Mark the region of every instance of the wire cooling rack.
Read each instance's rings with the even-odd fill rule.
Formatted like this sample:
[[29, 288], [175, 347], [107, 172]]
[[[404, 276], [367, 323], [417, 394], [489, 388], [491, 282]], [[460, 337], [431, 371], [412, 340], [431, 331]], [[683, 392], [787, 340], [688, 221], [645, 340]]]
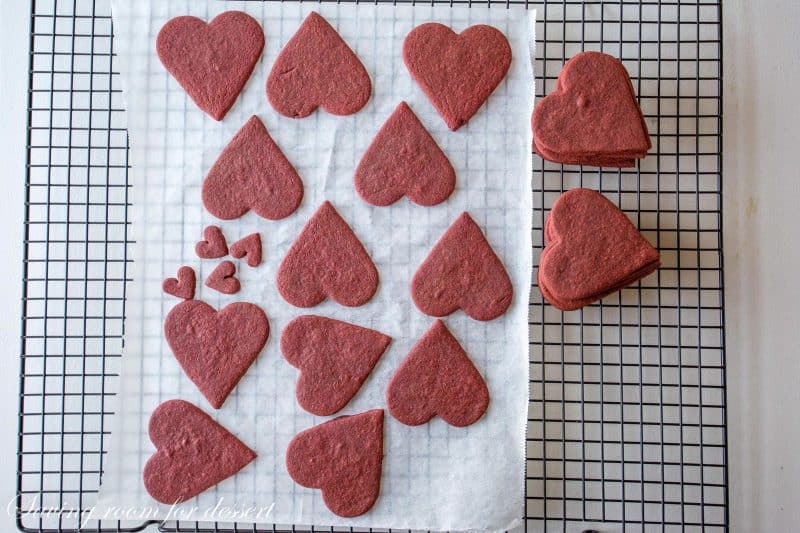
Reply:
[[[527, 530], [723, 531], [728, 528], [722, 244], [721, 133], [722, 50], [720, 1], [694, 0], [565, 0], [527, 4], [538, 9], [536, 74], [539, 97], [550, 91], [565, 60], [581, 50], [602, 50], [621, 58], [630, 72], [655, 145], [639, 168], [622, 170], [564, 167], [534, 159], [534, 262], [538, 263], [544, 218], [557, 195], [578, 185], [599, 189], [624, 209], [662, 254], [662, 268], [637, 285], [578, 312], [562, 313], [544, 303], [535, 286], [530, 301], [531, 369], [525, 521]], [[124, 111], [114, 56], [109, 0], [34, 0], [31, 15], [29, 113], [19, 431], [17, 520], [20, 529], [35, 531], [120, 531], [147, 528], [147, 523], [83, 521], [96, 496], [109, 434], [107, 399], [114, 394], [122, 347], [128, 236], [128, 151]], [[253, 525], [180, 523], [162, 524], [160, 529], [186, 531], [254, 531]]]

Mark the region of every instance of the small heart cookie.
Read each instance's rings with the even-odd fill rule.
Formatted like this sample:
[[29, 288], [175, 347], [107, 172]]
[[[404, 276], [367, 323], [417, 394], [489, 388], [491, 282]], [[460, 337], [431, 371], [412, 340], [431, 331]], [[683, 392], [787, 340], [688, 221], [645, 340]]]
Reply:
[[220, 228], [216, 226], [209, 226], [204, 229], [204, 239], [196, 243], [195, 250], [197, 256], [205, 259], [220, 258], [228, 255], [228, 249], [226, 240]]
[[251, 267], [256, 267], [260, 265], [262, 260], [262, 243], [260, 233], [253, 233], [240, 239], [230, 246], [230, 253], [232, 257], [239, 259], [246, 257], [246, 263]]
[[239, 292], [241, 288], [240, 282], [235, 276], [236, 268], [233, 262], [229, 261], [223, 261], [215, 268], [205, 281], [206, 286], [225, 294], [234, 294]]
[[196, 278], [194, 270], [191, 267], [183, 266], [178, 269], [177, 278], [171, 277], [164, 280], [162, 284], [162, 289], [165, 293], [187, 300], [193, 299], [195, 294], [196, 284]]

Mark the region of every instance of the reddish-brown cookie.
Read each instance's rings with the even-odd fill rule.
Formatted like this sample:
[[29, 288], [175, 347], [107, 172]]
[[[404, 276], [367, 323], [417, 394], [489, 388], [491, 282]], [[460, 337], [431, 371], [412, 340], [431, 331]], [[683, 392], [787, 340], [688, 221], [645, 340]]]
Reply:
[[456, 177], [454, 168], [445, 154], [406, 102], [402, 102], [383, 125], [362, 157], [355, 173], [355, 184], [358, 194], [368, 203], [379, 206], [388, 206], [406, 195], [416, 204], [426, 206], [438, 204], [446, 200], [454, 190]]
[[393, 417], [404, 424], [414, 426], [424, 424], [437, 415], [453, 426], [462, 427], [473, 424], [485, 413], [489, 402], [489, 391], [482, 377], [462, 347], [440, 319], [416, 343], [392, 376], [387, 389], [387, 406]]
[[202, 197], [204, 205], [211, 214], [221, 219], [228, 220], [238, 218], [252, 209], [261, 217], [271, 220], [279, 220], [292, 214], [300, 204], [303, 197], [303, 183], [298, 173], [269, 134], [262, 121], [256, 116], [252, 116], [233, 138], [219, 156], [203, 182]]
[[411, 285], [412, 297], [417, 307], [426, 314], [438, 317], [448, 315], [459, 308], [472, 318], [483, 321], [491, 320], [503, 314], [511, 304], [513, 289], [508, 273], [486, 239], [480, 228], [465, 211], [446, 231], [414, 274]]
[[246, 257], [246, 263], [251, 267], [256, 267], [260, 265], [262, 260], [262, 243], [260, 233], [253, 233], [242, 238], [234, 243], [230, 247], [230, 253], [232, 257], [239, 259]]
[[144, 485], [149, 494], [159, 502], [170, 505], [188, 500], [236, 473], [256, 458], [256, 454], [226, 429], [193, 404], [182, 400], [168, 400], [157, 407], [150, 417], [148, 432], [156, 450], [144, 466], [143, 477]]
[[187, 300], [193, 299], [195, 294], [196, 284], [196, 278], [194, 270], [191, 267], [183, 266], [178, 269], [177, 278], [171, 277], [164, 280], [162, 284], [162, 289], [165, 293]]
[[296, 398], [301, 407], [310, 413], [320, 416], [332, 415], [344, 407], [356, 394], [391, 341], [391, 337], [374, 330], [341, 321], [314, 315], [305, 315], [292, 320], [283, 331], [280, 342], [281, 350], [286, 360], [300, 371], [296, 387]]
[[328, 297], [343, 305], [353, 307], [363, 305], [375, 294], [378, 284], [378, 271], [361, 242], [344, 219], [338, 213], [330, 202], [325, 201], [306, 224], [280, 265], [277, 275], [278, 290], [286, 301], [298, 307], [313, 307]]
[[205, 285], [210, 288], [225, 294], [234, 294], [239, 292], [241, 288], [240, 280], [235, 276], [236, 268], [233, 262], [227, 260], [220, 263], [211, 273], [205, 281]]
[[175, 306], [167, 315], [164, 326], [166, 340], [184, 371], [214, 408], [220, 408], [226, 398], [262, 350], [269, 335], [269, 322], [263, 311], [253, 303], [239, 302], [230, 304], [218, 312], [208, 304], [197, 300], [187, 300]]
[[220, 258], [228, 255], [228, 249], [225, 237], [220, 228], [216, 226], [207, 226], [203, 232], [204, 239], [196, 243], [195, 250], [197, 256], [205, 259]]
[[383, 454], [383, 409], [375, 409], [360, 414], [336, 418], [299, 433], [289, 444], [286, 455], [287, 471], [294, 481], [305, 487], [321, 489], [324, 502], [329, 509], [338, 516], [351, 517], [362, 515], [372, 507], [379, 496]]
[[240, 11], [227, 11], [217, 16], [208, 24], [196, 17], [182, 16], [171, 19], [160, 29], [156, 43], [158, 56], [165, 67], [200, 108], [218, 121], [222, 120], [235, 101], [251, 74], [262, 52], [265, 40], [262, 28], [254, 18]]
[[325, 18], [315, 12], [311, 12], [294, 35], [287, 43], [276, 60], [268, 77], [266, 89], [268, 98], [273, 108], [282, 115], [292, 118], [304, 118], [320, 107], [334, 115], [349, 115], [361, 110], [370, 98], [372, 87], [368, 73], [358, 57]]
[[575, 310], [596, 301], [633, 283], [658, 268], [660, 261], [659, 254], [639, 232], [622, 211], [601, 194], [590, 189], [574, 189], [561, 195], [554, 204], [545, 224], [545, 235], [546, 245], [541, 254], [538, 275], [538, 281], [541, 292], [552, 305], [563, 310]]
[[403, 45], [403, 59], [412, 76], [420, 86], [451, 130], [455, 131], [470, 120], [504, 78], [510, 66], [512, 54], [510, 45], [502, 32], [488, 25], [474, 25], [457, 34], [448, 27], [438, 23], [425, 23], [413, 29], [406, 38]]

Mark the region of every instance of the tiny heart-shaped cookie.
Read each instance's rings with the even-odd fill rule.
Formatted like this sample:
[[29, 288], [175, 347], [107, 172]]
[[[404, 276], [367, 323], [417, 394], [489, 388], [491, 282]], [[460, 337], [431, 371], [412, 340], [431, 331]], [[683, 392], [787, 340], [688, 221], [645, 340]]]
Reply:
[[438, 319], [413, 347], [391, 378], [387, 390], [387, 406], [393, 417], [404, 424], [414, 426], [424, 424], [437, 415], [453, 426], [462, 427], [473, 424], [485, 413], [489, 402], [489, 391], [482, 377], [464, 350], [442, 321]]
[[315, 12], [311, 12], [294, 35], [286, 44], [274, 64], [267, 81], [266, 92], [271, 105], [278, 113], [291, 118], [304, 118], [320, 107], [334, 115], [349, 115], [361, 110], [370, 98], [372, 87], [369, 75], [358, 57], [325, 18]]
[[446, 200], [454, 190], [456, 177], [454, 168], [445, 154], [406, 102], [401, 102], [383, 125], [361, 159], [355, 173], [355, 184], [358, 194], [368, 203], [379, 206], [388, 206], [406, 195], [416, 204], [426, 206], [438, 204]]
[[235, 101], [251, 74], [262, 52], [265, 40], [262, 28], [254, 18], [240, 11], [227, 11], [217, 16], [208, 24], [196, 17], [182, 16], [171, 19], [160, 29], [156, 42], [157, 53], [164, 66], [200, 108], [218, 121], [222, 120]]
[[207, 226], [203, 231], [204, 240], [198, 241], [195, 246], [195, 252], [198, 257], [206, 259], [221, 258], [228, 254], [228, 249], [226, 240], [220, 228], [216, 226]]
[[445, 316], [460, 308], [473, 319], [484, 321], [491, 320], [503, 314], [511, 304], [513, 292], [511, 281], [505, 268], [486, 239], [480, 228], [465, 211], [446, 231], [414, 274], [411, 285], [412, 298], [419, 309], [430, 316]]
[[279, 220], [292, 214], [301, 203], [304, 191], [302, 180], [293, 166], [269, 134], [262, 121], [256, 116], [252, 116], [225, 147], [209, 171], [202, 185], [202, 198], [204, 206], [215, 217], [225, 220], [235, 219], [252, 210], [261, 217], [271, 220]]
[[286, 360], [301, 371], [296, 386], [296, 397], [298, 402], [306, 411], [319, 416], [332, 415], [344, 407], [356, 394], [391, 341], [391, 337], [377, 331], [334, 319], [312, 315], [306, 315], [294, 319], [284, 328], [280, 342], [281, 350]]
[[218, 409], [262, 350], [269, 336], [269, 322], [262, 309], [252, 303], [238, 302], [228, 305], [218, 312], [213, 307], [199, 300], [187, 300], [173, 307], [165, 319], [164, 328], [166, 340], [184, 371], [213, 407]]
[[545, 247], [541, 253], [538, 274], [538, 282], [541, 292], [552, 305], [565, 311], [578, 309], [620, 290], [656, 270], [660, 264], [660, 255], [641, 234], [621, 210], [600, 193], [589, 189], [579, 188], [564, 193], [555, 201], [545, 224]]
[[251, 267], [255, 267], [259, 266], [262, 260], [262, 243], [260, 233], [253, 233], [240, 239], [230, 246], [230, 253], [232, 257], [239, 259], [246, 257], [246, 263]]
[[188, 500], [235, 474], [256, 458], [256, 454], [226, 429], [193, 404], [182, 400], [168, 400], [158, 406], [151, 416], [148, 429], [150, 438], [157, 451], [151, 456], [144, 467], [143, 476], [144, 485], [149, 494], [159, 502], [170, 505]]
[[354, 415], [340, 417], [315, 426], [300, 433], [289, 443], [286, 454], [286, 466], [289, 474], [295, 482], [305, 487], [321, 489], [324, 502], [331, 511], [340, 517], [354, 517], [364, 514], [372, 507], [379, 496], [383, 454], [383, 423], [384, 413], [381, 408]]
[[504, 78], [510, 66], [512, 54], [510, 45], [503, 33], [489, 25], [474, 25], [457, 34], [448, 27], [438, 23], [425, 23], [413, 29], [404, 40], [402, 53], [404, 61], [410, 73], [425, 93], [451, 130], [455, 131], [470, 120]]
[[196, 278], [194, 270], [191, 267], [183, 266], [178, 269], [177, 278], [171, 277], [164, 280], [162, 284], [162, 289], [165, 293], [187, 300], [193, 299], [195, 294], [196, 282]]
[[236, 268], [233, 262], [227, 260], [220, 263], [211, 273], [205, 281], [206, 286], [225, 294], [234, 294], [240, 291], [241, 287], [240, 281], [235, 276]]
[[378, 271], [361, 242], [330, 202], [325, 201], [303, 228], [279, 267], [277, 277], [278, 290], [286, 301], [298, 307], [312, 307], [323, 301], [326, 296], [345, 306], [354, 307], [362, 305], [375, 295], [378, 285]]

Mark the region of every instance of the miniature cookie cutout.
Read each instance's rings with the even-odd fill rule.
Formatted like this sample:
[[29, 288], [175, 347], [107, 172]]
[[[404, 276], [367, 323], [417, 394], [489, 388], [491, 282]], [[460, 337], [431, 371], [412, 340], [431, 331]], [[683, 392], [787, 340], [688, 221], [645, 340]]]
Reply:
[[355, 183], [358, 194], [368, 203], [379, 206], [390, 205], [406, 195], [416, 204], [426, 206], [436, 205], [446, 200], [454, 190], [456, 177], [454, 168], [445, 154], [406, 102], [402, 102], [380, 129], [362, 158], [355, 172]]
[[278, 290], [287, 302], [298, 307], [311, 307], [321, 303], [327, 296], [342, 305], [353, 307], [362, 305], [371, 299], [378, 287], [378, 272], [372, 260], [361, 242], [344, 219], [339, 214], [330, 202], [325, 201], [306, 224], [280, 265], [277, 275]]
[[414, 302], [421, 311], [431, 316], [441, 317], [449, 314], [460, 308], [473, 319], [484, 321], [491, 320], [503, 314], [511, 304], [513, 289], [508, 273], [486, 239], [480, 228], [465, 211], [446, 231], [413, 276], [411, 290]]
[[240, 280], [235, 277], [236, 268], [233, 262], [227, 260], [222, 262], [214, 269], [205, 282], [206, 286], [225, 294], [234, 294], [239, 292], [241, 288]]
[[185, 90], [199, 108], [218, 121], [222, 120], [232, 106], [251, 74], [262, 52], [265, 40], [262, 28], [254, 18], [240, 11], [227, 11], [217, 16], [208, 24], [196, 17], [182, 16], [171, 19], [160, 29], [156, 43], [157, 53], [163, 65]]
[[143, 477], [145, 488], [152, 497], [161, 503], [171, 505], [188, 500], [235, 474], [255, 459], [256, 454], [226, 429], [193, 404], [182, 400], [169, 400], [159, 405], [151, 415], [148, 429], [150, 438], [157, 450], [144, 466]]
[[292, 320], [283, 331], [280, 342], [281, 350], [286, 360], [301, 371], [296, 386], [296, 398], [301, 407], [310, 413], [320, 416], [332, 415], [342, 409], [356, 394], [391, 341], [391, 337], [377, 331], [334, 319], [312, 315], [305, 315]]
[[164, 326], [166, 340], [184, 371], [214, 408], [219, 409], [228, 395], [247, 371], [264, 346], [269, 336], [269, 322], [262, 309], [252, 303], [240, 302], [232, 303], [218, 311], [204, 302], [196, 300], [187, 300], [175, 306], [167, 315]]
[[505, 77], [511, 62], [511, 47], [502, 32], [489, 25], [474, 25], [457, 34], [447, 26], [437, 23], [425, 23], [413, 29], [403, 43], [403, 59], [411, 75], [420, 86], [451, 130], [455, 131], [468, 122]]
[[194, 298], [196, 286], [196, 276], [194, 271], [191, 267], [183, 266], [178, 269], [177, 278], [171, 277], [164, 280], [162, 284], [162, 290], [166, 293], [186, 300], [190, 300]]
[[242, 238], [234, 243], [230, 247], [230, 253], [232, 257], [239, 259], [246, 258], [246, 263], [251, 267], [256, 267], [260, 265], [262, 260], [262, 242], [260, 233], [253, 233]]
[[543, 296], [554, 306], [565, 311], [578, 309], [616, 292], [653, 272], [660, 266], [660, 255], [639, 232], [622, 211], [600, 193], [589, 189], [574, 189], [561, 195], [554, 204], [545, 224], [545, 247], [541, 254], [538, 275], [538, 283]]
[[644, 158], [651, 147], [651, 140], [629, 76], [623, 64], [612, 56], [598, 52], [584, 52], [576, 55], [565, 64], [559, 76], [554, 90], [537, 104], [532, 115], [532, 124], [535, 150], [542, 158], [560, 163], [615, 167], [633, 167], [636, 159]]
[[489, 391], [482, 377], [464, 350], [442, 321], [438, 319], [434, 324], [413, 347], [391, 378], [387, 391], [387, 406], [393, 417], [404, 424], [414, 426], [424, 424], [437, 415], [453, 426], [462, 427], [475, 423], [486, 411], [489, 401]]
[[208, 173], [202, 185], [202, 198], [204, 206], [215, 217], [225, 220], [238, 218], [252, 209], [261, 217], [271, 220], [279, 220], [291, 215], [300, 204], [303, 197], [303, 183], [298, 173], [272, 138], [261, 120], [256, 116], [252, 116], [225, 147]]
[[226, 240], [220, 228], [216, 226], [207, 226], [203, 233], [204, 239], [196, 243], [195, 250], [197, 256], [205, 259], [220, 258], [228, 255], [228, 249]]
[[289, 444], [286, 455], [286, 466], [289, 474], [295, 482], [305, 487], [321, 489], [324, 502], [330, 511], [341, 517], [354, 517], [364, 514], [372, 507], [379, 496], [383, 454], [383, 409], [375, 409], [360, 414], [336, 418], [299, 433]]
[[294, 35], [287, 43], [276, 60], [268, 77], [266, 89], [268, 98], [272, 106], [278, 113], [291, 118], [302, 118], [311, 114], [319, 107], [334, 115], [349, 115], [357, 112], [365, 106], [371, 95], [372, 87], [369, 75], [358, 57], [325, 18], [315, 12], [311, 12]]

